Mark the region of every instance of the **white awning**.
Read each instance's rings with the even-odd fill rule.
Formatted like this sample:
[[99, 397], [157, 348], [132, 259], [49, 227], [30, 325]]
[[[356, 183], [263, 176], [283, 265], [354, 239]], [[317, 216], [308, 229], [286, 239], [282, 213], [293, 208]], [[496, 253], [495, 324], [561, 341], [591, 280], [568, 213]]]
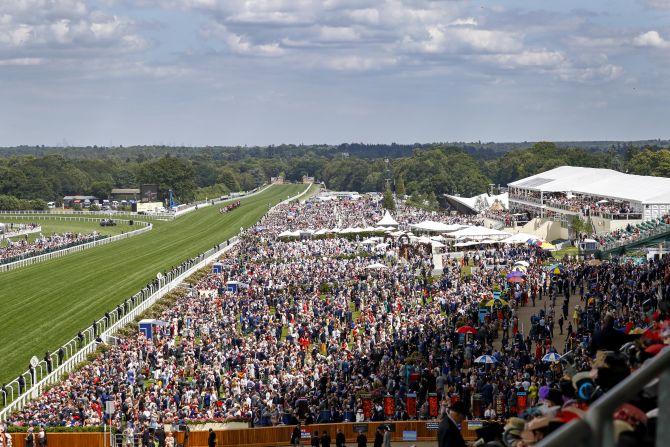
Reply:
[[490, 228], [479, 226], [471, 226], [448, 234], [448, 236], [460, 239], [468, 238], [473, 239], [480, 239], [491, 238], [496, 237], [501, 238], [510, 234], [510, 233], [505, 232]]
[[389, 226], [396, 227], [399, 225], [397, 221], [393, 218], [388, 210], [385, 213], [384, 217], [378, 222], [377, 221], [377, 226]]
[[443, 233], [448, 232], [452, 232], [463, 228], [463, 225], [454, 224], [450, 225], [439, 222], [427, 220], [417, 224], [413, 224], [409, 226], [422, 231], [436, 232]]
[[530, 239], [537, 239], [537, 236], [525, 233], [518, 233], [510, 236], [502, 240], [501, 242], [509, 244], [521, 244], [525, 243]]

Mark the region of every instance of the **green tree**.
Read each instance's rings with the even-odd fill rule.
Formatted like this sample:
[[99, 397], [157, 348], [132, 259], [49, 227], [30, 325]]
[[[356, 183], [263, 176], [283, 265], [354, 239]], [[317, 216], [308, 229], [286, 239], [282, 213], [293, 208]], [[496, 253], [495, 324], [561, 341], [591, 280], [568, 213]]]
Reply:
[[399, 176], [397, 180], [396, 181], [396, 194], [400, 196], [404, 196], [406, 193], [405, 185], [403, 176]]
[[159, 184], [159, 188], [163, 190], [172, 189], [179, 201], [184, 202], [190, 201], [195, 197], [196, 183], [196, 177], [191, 161], [169, 156], [160, 158], [142, 163], [139, 168], [138, 177], [141, 183], [152, 183]]
[[389, 186], [387, 186], [384, 193], [382, 204], [383, 208], [387, 209], [388, 210], [395, 210], [395, 202], [393, 196], [393, 194]]
[[582, 219], [578, 216], [573, 216], [570, 222], [570, 226], [576, 238], [580, 233], [589, 233], [589, 227], [586, 221]]
[[96, 181], [91, 184], [90, 193], [94, 196], [100, 199], [105, 199], [109, 198], [112, 189], [112, 185], [110, 182], [100, 181]]

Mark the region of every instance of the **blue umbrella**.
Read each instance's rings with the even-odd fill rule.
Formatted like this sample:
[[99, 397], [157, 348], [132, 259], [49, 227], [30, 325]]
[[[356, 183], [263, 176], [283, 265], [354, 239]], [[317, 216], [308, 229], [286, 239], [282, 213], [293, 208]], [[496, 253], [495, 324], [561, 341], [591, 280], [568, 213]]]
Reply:
[[495, 357], [488, 355], [484, 355], [477, 357], [474, 361], [475, 363], [488, 364], [492, 364], [497, 363], [497, 359]]
[[542, 361], [547, 362], [557, 362], [562, 358], [559, 354], [554, 352], [550, 352], [550, 353], [544, 355], [542, 359]]

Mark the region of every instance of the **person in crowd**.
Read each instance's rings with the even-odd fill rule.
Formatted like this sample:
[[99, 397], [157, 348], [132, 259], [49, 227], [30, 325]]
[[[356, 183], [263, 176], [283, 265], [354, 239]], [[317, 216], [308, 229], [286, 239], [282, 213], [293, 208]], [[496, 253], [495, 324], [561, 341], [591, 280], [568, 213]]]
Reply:
[[467, 417], [469, 413], [467, 405], [461, 401], [457, 401], [449, 407], [447, 411], [443, 412], [437, 433], [438, 447], [465, 447], [466, 444], [461, 433], [461, 424]]
[[[381, 218], [381, 211], [369, 200], [329, 203], [282, 204], [241, 235], [241, 239], [220, 261], [221, 271], [204, 273], [187, 292], [157, 316], [167, 324], [148, 337], [140, 333], [129, 336], [7, 418], [9, 424], [75, 427], [100, 425], [105, 401], [116, 402], [110, 423], [122, 430], [125, 424], [148, 430], [163, 424], [209, 420], [244, 420], [257, 427], [302, 421], [384, 420], [382, 395], [397, 396], [395, 419], [430, 419], [429, 395], [438, 394], [453, 409], [441, 419], [440, 444], [459, 442], [452, 425], [462, 422], [457, 403], [481, 416], [502, 421], [519, 416], [529, 422], [550, 412], [550, 425], [534, 424], [525, 437], [539, 438], [576, 413], [566, 405], [585, 410], [598, 395], [584, 392], [587, 388], [607, 390], [661, 349], [670, 333], [670, 319], [665, 302], [670, 296], [670, 260], [660, 259], [637, 265], [619, 259], [592, 266], [589, 262], [563, 260], [559, 274], [547, 271], [548, 253], [535, 246], [498, 244], [468, 249], [458, 259], [451, 253], [434, 256], [424, 242], [382, 232], [372, 240], [339, 232], [316, 234], [315, 228], [369, 227]], [[560, 296], [578, 292], [584, 296], [565, 332], [564, 340], [550, 331], [561, 306]], [[430, 214], [402, 205], [394, 216], [404, 226], [429, 218], [448, 223], [477, 223], [477, 217]], [[524, 280], [513, 282], [506, 277], [523, 261]], [[546, 298], [531, 308], [528, 296], [558, 296], [556, 305]], [[602, 369], [591, 385], [577, 373]], [[557, 353], [570, 353], [558, 362], [542, 360]], [[533, 314], [529, 321], [519, 321], [525, 305]], [[415, 412], [405, 407], [409, 394], [416, 400]], [[529, 399], [525, 409], [517, 397], [525, 391]], [[310, 235], [285, 237], [288, 230]], [[479, 356], [486, 356], [492, 364], [478, 363]], [[518, 424], [507, 435], [516, 437]], [[374, 396], [371, 402], [364, 402], [361, 396]], [[466, 276], [465, 266], [477, 267]], [[468, 326], [470, 335], [458, 332]]]

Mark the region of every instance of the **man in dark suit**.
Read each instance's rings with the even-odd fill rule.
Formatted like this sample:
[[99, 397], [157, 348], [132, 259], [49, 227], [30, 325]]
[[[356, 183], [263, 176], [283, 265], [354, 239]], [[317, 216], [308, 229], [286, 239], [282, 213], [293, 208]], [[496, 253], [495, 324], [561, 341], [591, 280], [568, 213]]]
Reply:
[[331, 442], [331, 438], [328, 432], [323, 430], [321, 438], [321, 447], [330, 447]]
[[468, 414], [468, 407], [464, 402], [458, 401], [449, 408], [447, 412], [442, 414], [442, 419], [439, 426], [437, 435], [438, 443], [438, 447], [466, 447], [466, 444], [462, 436], [459, 426], [466, 418]]
[[344, 447], [345, 445], [345, 436], [342, 432], [340, 428], [338, 426], [337, 430], [336, 439], [336, 447]]
[[357, 437], [356, 443], [357, 441], [357, 447], [367, 447], [367, 437], [365, 433], [361, 432]]
[[216, 435], [212, 428], [209, 429], [208, 443], [208, 447], [216, 447]]

